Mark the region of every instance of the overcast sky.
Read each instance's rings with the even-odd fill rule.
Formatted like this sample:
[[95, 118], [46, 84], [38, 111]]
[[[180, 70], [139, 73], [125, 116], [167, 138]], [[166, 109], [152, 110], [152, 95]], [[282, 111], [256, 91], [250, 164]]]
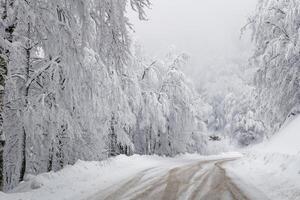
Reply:
[[193, 67], [200, 67], [213, 60], [221, 57], [226, 58], [236, 56], [242, 51], [249, 48], [249, 44], [239, 39], [241, 27], [246, 24], [247, 18], [254, 11], [257, 0], [152, 0], [152, 9], [147, 11], [149, 21], [139, 21], [135, 15], [130, 14], [130, 18], [135, 28], [135, 36], [149, 54], [153, 56], [158, 56], [164, 54], [170, 46], [175, 45], [180, 50], [189, 53], [192, 59]]

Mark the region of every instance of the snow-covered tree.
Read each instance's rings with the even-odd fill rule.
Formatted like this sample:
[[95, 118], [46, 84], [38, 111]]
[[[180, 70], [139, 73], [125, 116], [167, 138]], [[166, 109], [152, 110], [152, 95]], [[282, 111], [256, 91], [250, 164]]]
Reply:
[[[108, 156], [106, 139], [108, 138], [113, 112], [118, 122], [117, 131], [118, 141], [129, 146], [132, 144], [126, 134], [129, 108], [125, 93], [122, 91], [120, 76], [129, 54], [129, 39], [127, 33], [129, 26], [128, 20], [125, 15], [126, 1], [91, 1], [75, 0], [69, 1], [51, 0], [14, 0], [6, 1], [2, 0], [1, 5], [1, 63], [1, 67], [7, 68], [7, 77], [5, 70], [1, 70], [1, 76], [5, 78], [4, 94], [3, 128], [6, 140], [4, 151], [4, 167], [5, 189], [11, 189], [29, 173], [35, 174], [47, 171], [60, 169], [65, 165], [74, 163], [77, 159], [92, 160], [104, 159]], [[131, 5], [139, 14], [140, 18], [145, 18], [143, 9], [149, 5], [148, 0], [131, 0]]]
[[249, 25], [253, 34], [253, 40], [256, 46], [252, 61], [252, 65], [258, 68], [255, 78], [255, 82], [258, 92], [257, 106], [258, 106], [261, 119], [265, 122], [267, 127], [270, 132], [276, 131], [290, 115], [295, 115], [299, 113], [300, 97], [300, 73], [299, 52], [300, 42], [299, 38], [300, 30], [299, 24], [300, 14], [300, 2], [293, 0], [261, 0], [258, 4], [256, 15], [249, 19]]
[[256, 106], [254, 102], [252, 97], [254, 94], [254, 90], [248, 86], [244, 84], [244, 89], [238, 93], [231, 93], [227, 94], [224, 100], [224, 111], [226, 123], [224, 130], [230, 138], [233, 143], [235, 143], [241, 147], [260, 142], [265, 138], [264, 132], [265, 130], [264, 123], [257, 118], [256, 111]]
[[253, 69], [249, 70], [244, 66], [243, 62], [247, 63], [243, 58], [241, 62], [231, 63], [223, 61], [219, 64], [217, 63], [206, 70], [205, 79], [202, 85], [199, 86], [199, 92], [203, 97], [204, 101], [210, 105], [212, 110], [207, 122], [208, 130], [212, 134], [222, 138], [227, 138], [233, 145], [244, 146], [259, 142], [264, 138], [265, 125], [259, 118], [257, 112], [255, 102], [256, 92], [252, 83], [254, 74]]

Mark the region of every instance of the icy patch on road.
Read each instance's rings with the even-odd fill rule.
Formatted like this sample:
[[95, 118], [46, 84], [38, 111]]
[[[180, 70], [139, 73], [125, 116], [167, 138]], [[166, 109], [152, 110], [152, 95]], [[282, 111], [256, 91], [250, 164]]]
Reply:
[[37, 176], [27, 176], [24, 182], [20, 183], [19, 186], [9, 193], [0, 193], [0, 199], [11, 200], [75, 200], [86, 199], [99, 191], [104, 190], [142, 171], [155, 168], [158, 170], [165, 170], [204, 160], [212, 160], [228, 158], [237, 158], [242, 156], [238, 153], [227, 153], [214, 156], [203, 156], [196, 154], [188, 154], [176, 156], [175, 158], [171, 158], [155, 156], [142, 156], [136, 155], [129, 157], [122, 155], [105, 161], [97, 162], [89, 162], [79, 161], [73, 166], [68, 166], [60, 171], [41, 174]]

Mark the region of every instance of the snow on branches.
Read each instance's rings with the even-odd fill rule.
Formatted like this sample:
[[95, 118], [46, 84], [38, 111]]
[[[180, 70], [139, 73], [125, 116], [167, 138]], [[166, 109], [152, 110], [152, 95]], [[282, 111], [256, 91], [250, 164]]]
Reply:
[[283, 123], [289, 115], [299, 113], [300, 97], [300, 64], [299, 60], [300, 42], [299, 38], [300, 34], [300, 5], [299, 1], [289, 0], [263, 0], [259, 2], [257, 12], [252, 18], [249, 26], [252, 31], [252, 36], [256, 46], [252, 61], [252, 65], [258, 68], [255, 78], [255, 83], [258, 90], [258, 100], [257, 105], [259, 106], [261, 119], [266, 122], [267, 128], [272, 132], [278, 129]]

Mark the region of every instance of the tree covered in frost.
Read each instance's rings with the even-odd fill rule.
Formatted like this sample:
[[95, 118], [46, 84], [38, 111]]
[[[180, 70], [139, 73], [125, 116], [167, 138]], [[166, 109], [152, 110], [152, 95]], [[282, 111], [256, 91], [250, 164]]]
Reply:
[[[115, 126], [120, 142], [130, 145], [130, 141], [123, 130], [127, 122], [124, 118], [130, 110], [120, 83], [119, 76], [128, 57], [129, 42], [128, 31], [129, 22], [125, 15], [126, 1], [119, 0], [93, 1], [74, 0], [68, 1], [54, 0], [1, 0], [1, 46], [1, 84], [4, 91], [2, 112], [3, 120], [3, 134], [1, 131], [1, 144], [5, 134], [6, 144], [4, 150], [4, 180], [5, 190], [10, 189], [23, 179], [25, 174], [30, 173], [35, 174], [52, 170], [57, 170], [68, 164], [72, 164], [78, 159], [91, 160], [107, 158], [108, 134], [112, 129], [113, 120], [124, 119]], [[130, 0], [130, 5], [138, 12], [141, 19], [145, 18], [143, 9], [149, 5], [149, 0]]]
[[295, 0], [260, 0], [257, 9], [256, 13], [253, 17], [249, 19], [249, 25], [253, 34], [253, 40], [256, 46], [252, 61], [252, 65], [258, 68], [255, 78], [255, 83], [258, 93], [257, 104], [260, 118], [264, 121], [267, 128], [272, 132], [278, 129], [287, 118], [291, 115], [295, 115], [299, 113], [300, 97], [300, 63], [299, 59], [300, 43], [300, 2]]
[[226, 67], [220, 66], [216, 69], [208, 69], [207, 77], [204, 85], [200, 86], [200, 94], [204, 97], [205, 101], [211, 105], [213, 110], [208, 126], [209, 130], [221, 134], [225, 132], [231, 139], [231, 142], [243, 146], [258, 142], [279, 128], [288, 117], [299, 113], [300, 97], [299, 75], [300, 71], [299, 54], [300, 2], [292, 0], [260, 0], [258, 3], [256, 14], [250, 18], [246, 27], [252, 31], [252, 38], [255, 46], [254, 53], [250, 60], [250, 65], [247, 66], [247, 70], [243, 69], [243, 65], [239, 64], [232, 68], [228, 63]]
[[202, 152], [206, 139], [203, 133], [206, 129], [207, 116], [204, 110], [209, 106], [201, 100], [191, 83], [183, 73], [182, 68], [188, 64], [188, 55], [173, 51], [169, 52], [163, 60], [149, 61], [141, 56], [139, 47], [135, 49], [135, 59], [133, 59], [133, 66], [137, 66], [138, 78], [140, 86], [141, 94], [137, 102], [141, 102], [139, 109], [135, 112], [137, 117], [137, 125], [133, 140], [136, 148], [136, 152], [143, 154], [147, 154], [174, 155], [178, 153], [189, 152]]
[[212, 110], [208, 121], [208, 131], [222, 138], [228, 138], [231, 144], [241, 146], [241, 147], [262, 141], [265, 129], [264, 124], [257, 116], [255, 101], [256, 93], [252, 83], [253, 77], [253, 69], [249, 70], [240, 63], [248, 63], [242, 59], [239, 61], [229, 63], [223, 60], [220, 64], [217, 63], [209, 67], [206, 71], [202, 85], [198, 86], [199, 93], [203, 96], [204, 101], [210, 105]]

